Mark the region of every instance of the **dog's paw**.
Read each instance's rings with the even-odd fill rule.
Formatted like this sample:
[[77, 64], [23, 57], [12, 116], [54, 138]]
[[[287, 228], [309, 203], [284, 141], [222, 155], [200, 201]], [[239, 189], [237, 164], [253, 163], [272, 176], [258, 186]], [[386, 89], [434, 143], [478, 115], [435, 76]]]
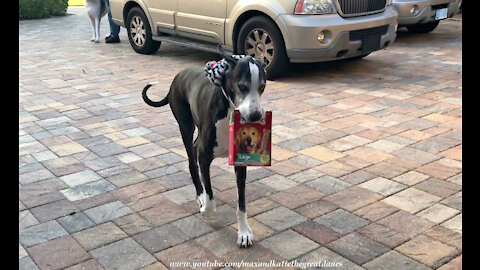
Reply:
[[202, 193], [201, 195], [197, 197], [197, 201], [199, 205], [200, 209], [200, 212], [206, 220], [213, 220], [217, 219], [216, 210], [216, 205], [214, 200], [210, 200], [206, 194], [207, 193]]
[[94, 41], [95, 43], [99, 43], [101, 41], [99, 39], [95, 39]]
[[95, 38], [91, 38], [90, 41], [93, 42], [95, 41]]
[[237, 245], [241, 248], [246, 248], [253, 245], [253, 233], [250, 227], [247, 227], [247, 228], [243, 230], [239, 230], [238, 232]]

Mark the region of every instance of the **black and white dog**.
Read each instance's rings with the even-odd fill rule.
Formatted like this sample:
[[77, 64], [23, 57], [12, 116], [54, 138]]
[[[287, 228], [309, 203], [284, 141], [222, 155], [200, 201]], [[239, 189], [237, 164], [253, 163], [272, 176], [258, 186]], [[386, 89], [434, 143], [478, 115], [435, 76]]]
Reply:
[[[263, 64], [249, 56], [239, 59], [226, 54], [219, 45], [218, 50], [229, 66], [221, 87], [217, 86], [208, 79], [202, 67], [194, 67], [188, 68], [178, 73], [171, 84], [169, 93], [163, 100], [156, 102], [149, 99], [146, 93], [151, 84], [146, 85], [142, 93], [143, 99], [150, 106], [159, 107], [169, 104], [178, 123], [189, 160], [189, 169], [196, 191], [201, 214], [207, 219], [215, 217], [215, 204], [210, 179], [210, 165], [215, 157], [228, 157], [228, 137], [229, 121], [228, 117], [232, 109], [238, 109], [242, 117], [248, 122], [253, 122], [263, 119], [265, 111], [261, 104], [261, 96], [266, 86], [266, 73]], [[253, 245], [253, 233], [248, 223], [245, 204], [245, 188], [247, 167], [243, 166], [235, 166], [235, 170], [238, 193], [238, 202], [237, 215], [239, 227], [237, 242], [238, 246], [245, 247]], [[194, 128], [198, 128], [198, 137], [193, 142]], [[223, 87], [225, 95], [221, 92]]]

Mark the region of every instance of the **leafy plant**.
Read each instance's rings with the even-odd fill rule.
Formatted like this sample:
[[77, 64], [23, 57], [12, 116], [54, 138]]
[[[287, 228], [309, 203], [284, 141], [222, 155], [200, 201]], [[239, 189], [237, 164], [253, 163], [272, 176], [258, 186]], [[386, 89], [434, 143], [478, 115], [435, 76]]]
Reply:
[[53, 16], [62, 16], [66, 15], [68, 4], [68, 0], [19, 0], [19, 20], [26, 19], [36, 19], [45, 18]]

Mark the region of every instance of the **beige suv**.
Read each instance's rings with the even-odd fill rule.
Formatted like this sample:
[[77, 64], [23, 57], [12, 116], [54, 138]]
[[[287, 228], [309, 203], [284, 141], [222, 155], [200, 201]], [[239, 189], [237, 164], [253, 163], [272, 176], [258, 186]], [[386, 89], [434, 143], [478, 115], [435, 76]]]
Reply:
[[394, 42], [396, 35], [398, 13], [392, 8], [392, 0], [264, 0], [260, 1], [248, 0], [110, 0], [111, 11], [114, 22], [121, 26], [126, 27], [131, 45], [136, 52], [143, 54], [151, 54], [157, 51], [162, 41], [169, 42], [215, 52], [217, 44], [222, 44], [224, 49], [233, 53], [250, 55], [265, 63], [269, 78], [280, 76], [286, 69], [289, 62], [317, 62], [356, 57], [361, 58], [377, 50], [385, 48]]
[[458, 10], [459, 0], [393, 0], [393, 5], [395, 9], [399, 14], [399, 27], [405, 26], [411, 33], [427, 33], [433, 31], [438, 25], [441, 20], [448, 18], [453, 17]]

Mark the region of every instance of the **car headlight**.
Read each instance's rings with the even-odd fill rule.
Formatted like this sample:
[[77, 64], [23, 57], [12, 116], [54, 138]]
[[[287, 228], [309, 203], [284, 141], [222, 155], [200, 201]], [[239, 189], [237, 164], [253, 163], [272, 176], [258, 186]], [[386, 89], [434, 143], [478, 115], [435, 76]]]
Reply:
[[393, 0], [386, 0], [386, 5], [389, 6], [387, 5], [392, 5]]
[[298, 0], [295, 7], [295, 11], [294, 14], [330, 14], [335, 13], [337, 12], [334, 4], [332, 0]]

